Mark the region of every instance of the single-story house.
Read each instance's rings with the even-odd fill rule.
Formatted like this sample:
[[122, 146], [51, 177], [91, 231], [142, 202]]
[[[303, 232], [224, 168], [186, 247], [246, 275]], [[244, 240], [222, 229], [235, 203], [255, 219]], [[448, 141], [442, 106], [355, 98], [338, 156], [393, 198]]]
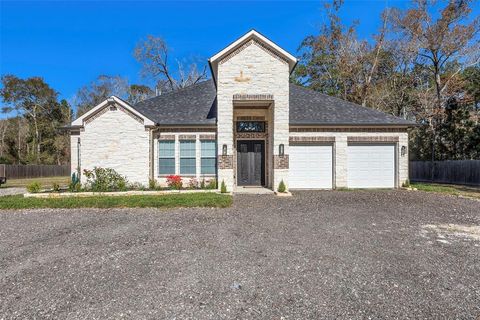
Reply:
[[72, 172], [99, 167], [113, 168], [131, 181], [147, 185], [150, 178], [164, 185], [166, 176], [176, 174], [185, 179], [216, 179], [220, 184], [223, 180], [230, 192], [241, 186], [262, 186], [276, 190], [282, 179], [289, 189], [370, 188], [397, 188], [408, 179], [408, 129], [413, 123], [397, 117], [336, 98], [290, 83], [289, 77], [298, 62], [295, 57], [261, 34], [252, 30], [210, 58], [211, 79], [173, 92], [169, 92], [132, 105], [114, 95], [71, 123], [71, 160]]

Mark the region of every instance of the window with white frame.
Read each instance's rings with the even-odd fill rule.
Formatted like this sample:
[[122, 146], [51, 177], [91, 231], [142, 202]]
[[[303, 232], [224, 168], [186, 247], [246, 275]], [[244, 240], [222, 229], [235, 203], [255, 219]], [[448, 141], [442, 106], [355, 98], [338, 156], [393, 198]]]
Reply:
[[215, 140], [201, 140], [201, 174], [211, 175], [215, 174], [216, 168], [216, 144]]
[[175, 174], [175, 140], [160, 140], [159, 143], [159, 175], [171, 175]]
[[196, 175], [196, 140], [180, 140], [180, 175]]

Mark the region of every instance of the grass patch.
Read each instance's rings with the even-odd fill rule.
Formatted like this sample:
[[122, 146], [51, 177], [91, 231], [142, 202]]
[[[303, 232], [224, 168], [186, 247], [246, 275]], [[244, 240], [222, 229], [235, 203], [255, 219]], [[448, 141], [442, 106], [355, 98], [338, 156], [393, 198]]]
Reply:
[[71, 178], [68, 176], [65, 177], [51, 177], [37, 178], [21, 179], [17, 179], [7, 180], [6, 184], [1, 186], [2, 188], [7, 187], [25, 187], [33, 182], [39, 182], [43, 188], [51, 188], [54, 182], [62, 186], [67, 186], [69, 183]]
[[132, 208], [136, 207], [143, 208], [147, 207], [162, 208], [187, 207], [229, 207], [232, 203], [232, 197], [229, 195], [225, 195], [214, 193], [187, 193], [185, 194], [152, 195], [116, 196], [69, 197], [59, 198], [25, 198], [21, 195], [0, 197], [0, 209], [17, 209], [40, 208]]
[[443, 193], [452, 195], [461, 196], [471, 197], [480, 199], [480, 188], [476, 188], [463, 186], [449, 185], [440, 184], [418, 183], [411, 183], [411, 187], [415, 188], [422, 191], [431, 192]]

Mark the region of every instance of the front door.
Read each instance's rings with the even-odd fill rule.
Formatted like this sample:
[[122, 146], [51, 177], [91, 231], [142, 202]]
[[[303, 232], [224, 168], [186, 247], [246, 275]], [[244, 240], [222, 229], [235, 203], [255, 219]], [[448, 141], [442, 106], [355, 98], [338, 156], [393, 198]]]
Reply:
[[259, 141], [254, 140], [250, 141], [237, 141], [237, 185], [242, 186], [263, 186], [265, 182], [264, 174], [265, 170], [265, 165], [264, 158], [265, 154], [264, 147], [264, 141]]

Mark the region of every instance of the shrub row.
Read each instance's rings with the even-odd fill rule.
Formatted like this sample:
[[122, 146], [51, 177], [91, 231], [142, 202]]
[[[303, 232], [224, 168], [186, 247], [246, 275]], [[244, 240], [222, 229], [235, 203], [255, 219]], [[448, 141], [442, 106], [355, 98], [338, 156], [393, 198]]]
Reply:
[[[161, 187], [155, 179], [150, 179], [148, 187], [138, 183], [131, 183], [122, 175], [110, 168], [95, 167], [93, 170], [83, 170], [86, 179], [85, 183], [81, 183], [79, 178], [76, 173], [73, 173], [68, 187], [68, 191], [73, 192], [87, 191], [98, 192], [108, 192], [134, 190], [165, 190], [172, 189], [176, 190], [189, 189], [217, 189], [217, 183], [216, 179], [203, 179], [200, 181], [194, 178], [189, 179], [185, 181], [181, 176], [173, 175], [166, 177], [168, 187]], [[36, 181], [27, 186], [27, 191], [31, 193], [37, 193], [41, 191], [42, 187], [40, 183]], [[55, 182], [50, 189], [55, 192], [60, 192], [60, 186]]]

